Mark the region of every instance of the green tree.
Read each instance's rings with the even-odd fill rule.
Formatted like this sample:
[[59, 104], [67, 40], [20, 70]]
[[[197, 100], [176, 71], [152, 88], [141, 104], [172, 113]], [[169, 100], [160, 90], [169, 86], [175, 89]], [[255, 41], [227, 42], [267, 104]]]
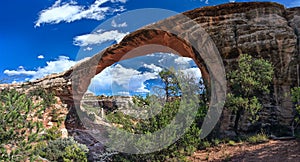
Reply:
[[243, 53], [238, 60], [238, 65], [236, 69], [228, 73], [227, 77], [230, 89], [230, 92], [227, 97], [226, 107], [230, 108], [236, 116], [234, 123], [234, 131], [238, 134], [238, 127], [242, 114], [243, 116], [246, 110], [250, 115], [250, 121], [254, 122], [259, 119], [258, 113], [262, 108], [261, 99], [263, 95], [269, 93], [269, 87], [273, 77], [274, 73], [272, 64], [270, 62], [263, 59], [256, 59], [249, 55]]
[[177, 77], [176, 78], [176, 73], [174, 68], [170, 68], [172, 69], [165, 69], [160, 72], [159, 75], [162, 80], [163, 84], [163, 89], [166, 96], [166, 100], [167, 102], [170, 98], [171, 97], [178, 96], [179, 92], [180, 94], [180, 89]]
[[298, 126], [300, 122], [300, 87], [295, 87], [291, 89], [291, 93], [292, 101], [295, 105], [295, 111], [294, 120], [292, 124], [292, 133], [294, 137], [295, 133], [294, 131]]
[[[173, 161], [183, 161], [185, 155], [188, 155], [195, 151], [200, 143], [200, 131], [201, 122], [205, 116], [207, 111], [207, 104], [206, 99], [203, 100], [195, 99], [195, 97], [199, 98], [204, 86], [198, 84], [192, 75], [183, 75], [183, 73], [172, 70], [168, 71], [162, 71], [160, 74], [164, 83], [163, 89], [168, 99], [163, 105], [156, 105], [160, 99], [158, 94], [152, 95], [148, 95], [144, 98], [140, 96], [134, 97], [134, 102], [137, 106], [147, 110], [159, 107], [160, 112], [149, 115], [149, 118], [137, 119], [133, 118], [130, 116], [117, 112], [107, 115], [108, 120], [119, 124], [121, 129], [125, 130], [131, 133], [147, 135], [161, 130], [165, 128], [169, 125], [176, 115], [182, 115], [182, 117], [171, 129], [180, 131], [184, 129], [184, 134], [179, 139], [174, 134], [163, 134], [161, 137], [166, 141], [173, 141], [175, 138], [179, 140], [169, 146], [159, 151], [147, 154], [131, 155], [120, 153], [114, 156], [113, 161], [164, 161], [167, 159]], [[128, 150], [140, 150], [145, 148], [145, 145], [150, 144], [155, 145], [155, 139], [152, 140], [148, 139], [138, 139], [137, 144], [127, 145], [123, 144], [123, 141], [131, 141], [129, 136], [125, 136], [117, 132], [114, 134], [110, 134], [111, 138], [115, 139], [111, 146], [115, 144]], [[193, 112], [194, 116], [184, 115], [192, 111], [194, 107], [198, 108], [198, 113]], [[185, 125], [190, 118], [194, 121], [189, 127]], [[200, 98], [204, 98], [204, 94]], [[187, 97], [183, 96], [187, 95]]]
[[68, 162], [72, 161], [79, 162], [86, 162], [87, 158], [88, 148], [84, 145], [77, 142], [72, 138], [60, 138], [53, 141], [49, 141], [47, 145], [43, 146], [37, 151], [40, 156], [47, 159], [47, 160], [54, 161], [63, 161]]
[[13, 89], [11, 90], [2, 90], [0, 93], [0, 161], [23, 161], [36, 158], [33, 154], [33, 148], [34, 144], [42, 139], [40, 133], [44, 130], [42, 122], [36, 121], [32, 119], [40, 114], [44, 110], [44, 106], [38, 103], [34, 103], [31, 97], [24, 94]]

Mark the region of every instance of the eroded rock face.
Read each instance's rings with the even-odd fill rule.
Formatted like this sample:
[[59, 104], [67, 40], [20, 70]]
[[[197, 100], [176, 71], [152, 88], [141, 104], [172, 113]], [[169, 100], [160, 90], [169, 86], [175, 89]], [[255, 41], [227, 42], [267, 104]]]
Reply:
[[[267, 122], [277, 122], [282, 125], [290, 125], [293, 115], [293, 107], [288, 94], [291, 87], [297, 85], [297, 65], [300, 61], [299, 57], [300, 35], [300, 8], [285, 9], [282, 5], [275, 3], [252, 2], [250, 3], [233, 3], [210, 7], [206, 7], [188, 11], [182, 14], [192, 19], [188, 21], [180, 16], [175, 16], [170, 18], [148, 26], [128, 35], [118, 44], [110, 47], [89, 59], [81, 62], [73, 67], [69, 70], [63, 73], [49, 76], [39, 80], [24, 84], [31, 88], [33, 87], [40, 86], [44, 88], [56, 92], [54, 93], [69, 105], [78, 104], [82, 96], [86, 91], [90, 83], [90, 79], [107, 67], [120, 60], [131, 58], [135, 56], [142, 51], [146, 54], [154, 52], [172, 52], [187, 57], [191, 57], [196, 63], [200, 69], [204, 78], [210, 83], [209, 71], [205, 62], [198, 52], [194, 49], [192, 45], [181, 38], [193, 37], [195, 33], [203, 32], [198, 28], [203, 28], [209, 35], [215, 44], [222, 58], [226, 71], [230, 71], [236, 64], [236, 60], [240, 54], [246, 53], [258, 58], [263, 58], [271, 61], [275, 68], [275, 76], [273, 82], [270, 96], [266, 96], [265, 107], [272, 113], [268, 113], [262, 118]], [[233, 120], [226, 109], [219, 128], [224, 131], [230, 129]], [[158, 27], [172, 29], [171, 32], [152, 30]], [[240, 127], [247, 127], [247, 120]], [[198, 44], [204, 43], [203, 39], [199, 39]], [[195, 23], [201, 26], [190, 25]], [[158, 45], [153, 49], [153, 44]], [[131, 55], [124, 55], [131, 52]], [[169, 47], [167, 49], [161, 46]]]

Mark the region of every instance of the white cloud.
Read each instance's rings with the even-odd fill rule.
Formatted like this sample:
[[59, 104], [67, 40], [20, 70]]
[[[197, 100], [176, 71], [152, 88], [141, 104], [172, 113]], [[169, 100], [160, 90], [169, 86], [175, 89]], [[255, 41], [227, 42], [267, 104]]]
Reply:
[[27, 71], [24, 69], [20, 69], [16, 70], [5, 70], [4, 73], [5, 74], [9, 76], [22, 75], [32, 75], [32, 76], [36, 74], [36, 71]]
[[179, 57], [177, 58], [173, 61], [176, 61], [174, 62], [180, 65], [185, 65], [189, 64], [190, 61], [192, 61], [192, 59], [188, 57]]
[[209, 0], [200, 0], [201, 2], [205, 1], [205, 4], [209, 4]]
[[196, 68], [191, 68], [180, 70], [185, 76], [193, 76], [195, 79], [196, 83], [200, 83], [199, 82], [202, 76], [201, 72], [199, 68], [195, 67]]
[[110, 14], [116, 12], [121, 12], [125, 10], [122, 6], [118, 8], [104, 7], [102, 7], [103, 4], [108, 2], [115, 3], [124, 3], [127, 1], [125, 0], [95, 0], [95, 2], [89, 6], [78, 5], [77, 1], [63, 2], [62, 4], [61, 0], [57, 0], [52, 6], [40, 12], [38, 20], [35, 23], [35, 27], [40, 27], [41, 24], [49, 23], [52, 24], [57, 24], [61, 22], [65, 22], [69, 23], [78, 20], [84, 19], [103, 20], [107, 14]]
[[128, 92], [118, 92], [115, 94], [122, 96], [130, 96], [130, 93]]
[[147, 65], [149, 64], [144, 64], [143, 66], [147, 68], [151, 69], [155, 72], [158, 73], [163, 70], [162, 69], [162, 68], [157, 66], [153, 64]]
[[77, 46], [85, 46], [99, 44], [109, 41], [116, 41], [119, 43], [128, 33], [124, 33], [120, 32], [117, 30], [113, 30], [109, 31], [98, 33], [84, 34], [86, 35], [76, 36], [74, 39], [73, 43]]
[[84, 47], [84, 51], [90, 51], [94, 49], [90, 47], [86, 47], [85, 49]]
[[111, 79], [119, 85], [123, 86], [124, 88], [128, 88], [128, 85], [127, 85], [132, 78], [140, 74], [140, 72], [134, 69], [129, 69], [125, 68], [122, 66], [118, 64], [112, 69], [114, 69], [112, 73], [113, 74], [112, 76], [113, 78]]
[[40, 55], [36, 58], [40, 59], [44, 59], [44, 56], [42, 55]]
[[132, 92], [145, 93], [149, 92], [149, 91], [144, 83], [145, 81], [158, 78], [158, 72], [145, 72], [143, 73], [134, 69], [128, 68], [126, 68], [119, 64], [116, 64], [118, 65], [108, 67], [99, 74], [94, 77], [90, 85], [89, 90], [94, 92], [105, 91], [111, 90], [114, 94], [118, 94], [120, 92]]
[[23, 66], [20, 66], [19, 69], [15, 70], [5, 70], [4, 73], [5, 74], [9, 76], [26, 75], [31, 77], [30, 80], [33, 80], [44, 77], [45, 76], [53, 73], [57, 73], [62, 72], [69, 69], [69, 68], [77, 63], [76, 61], [73, 61], [68, 58], [70, 57], [63, 56], [59, 56], [59, 57], [57, 60], [53, 61], [49, 61], [45, 64], [48, 64], [44, 67], [40, 67], [36, 70], [25, 70]]
[[126, 22], [120, 23], [119, 24], [113, 19], [111, 23], [111, 26], [115, 28], [127, 27], [128, 26]]
[[[153, 79], [159, 79], [159, 72], [163, 69], [153, 64], [143, 64], [142, 66], [153, 70], [151, 72], [145, 71], [140, 71], [130, 68], [126, 68], [118, 63], [117, 65], [108, 67], [101, 72], [92, 79], [89, 89], [89, 91], [93, 91], [93, 92], [102, 94], [105, 92], [110, 92], [111, 94], [118, 95], [122, 94], [123, 95], [128, 95], [133, 92], [136, 93], [150, 93], [149, 89], [147, 89], [146, 85], [146, 81]], [[180, 70], [186, 75], [189, 76], [194, 76], [196, 83], [198, 83], [201, 77], [201, 73], [198, 67], [190, 67], [189, 68]]]

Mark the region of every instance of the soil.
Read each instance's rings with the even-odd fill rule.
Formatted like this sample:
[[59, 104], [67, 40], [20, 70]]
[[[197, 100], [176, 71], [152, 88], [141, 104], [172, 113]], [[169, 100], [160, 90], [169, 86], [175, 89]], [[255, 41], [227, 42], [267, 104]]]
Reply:
[[271, 140], [267, 142], [259, 144], [238, 143], [233, 146], [226, 144], [222, 144], [218, 146], [212, 147], [205, 150], [200, 150], [196, 152], [190, 157], [189, 156], [189, 161], [200, 162], [200, 161], [219, 162], [231, 161], [236, 162], [261, 162], [259, 161], [266, 162], [300, 162], [300, 141], [294, 140]]

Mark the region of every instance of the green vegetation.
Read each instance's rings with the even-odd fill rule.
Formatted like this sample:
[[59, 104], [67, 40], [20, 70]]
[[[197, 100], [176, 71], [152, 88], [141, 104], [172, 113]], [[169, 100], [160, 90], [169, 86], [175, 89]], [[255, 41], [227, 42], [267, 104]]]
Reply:
[[[200, 140], [201, 126], [208, 109], [208, 98], [202, 82], [196, 84], [193, 77], [176, 72], [172, 69], [170, 70], [163, 70], [159, 74], [163, 83], [161, 87], [156, 87], [157, 94], [147, 95], [146, 97], [136, 96], [133, 97], [133, 103], [130, 110], [141, 112], [143, 118], [135, 117], [125, 113], [126, 110], [118, 111], [111, 111], [105, 116], [105, 120], [113, 123], [116, 127], [132, 134], [140, 134], [147, 135], [165, 129], [184, 130], [181, 136], [176, 135], [177, 132], [170, 134], [162, 134], [161, 137], [167, 142], [173, 143], [155, 152], [143, 154], [128, 154], [120, 152], [107, 152], [98, 157], [107, 156], [113, 161], [186, 161], [186, 157], [198, 149], [203, 149], [223, 143], [227, 145], [234, 146], [241, 141], [255, 144], [268, 141], [268, 137], [265, 133], [261, 133], [247, 137], [238, 136], [237, 139], [218, 139], [218, 136]], [[0, 92], [0, 161], [18, 161], [35, 160], [40, 157], [44, 158], [50, 161], [87, 161], [88, 148], [84, 145], [78, 143], [72, 138], [66, 138], [62, 139], [58, 124], [46, 130], [40, 120], [46, 108], [55, 103], [55, 97], [53, 93], [48, 93], [40, 87], [26, 94], [13, 90], [4, 90]], [[262, 108], [262, 97], [269, 92], [269, 86], [274, 73], [272, 65], [268, 61], [261, 59], [255, 59], [249, 55], [240, 55], [237, 67], [227, 75], [230, 91], [227, 97], [226, 107], [232, 110], [235, 116], [234, 129], [239, 136], [239, 123], [244, 115], [249, 116], [249, 120], [254, 123], [259, 120], [259, 112]], [[129, 145], [125, 141], [132, 140], [131, 137], [111, 131], [108, 136], [116, 140], [111, 143], [129, 150], [134, 150], [145, 151], [145, 145], [154, 144], [156, 139], [150, 139], [144, 138], [138, 139], [137, 144], [133, 145]], [[291, 94], [292, 100], [295, 104], [295, 119], [292, 126], [296, 128], [300, 122], [300, 87], [291, 89]], [[94, 107], [86, 105], [86, 111], [82, 114], [94, 121], [99, 113], [98, 109]], [[52, 121], [60, 123], [61, 119], [57, 109], [53, 109], [50, 113]], [[181, 115], [180, 120], [175, 122], [175, 124], [168, 128], [177, 115]], [[197, 108], [197, 112], [192, 115], [184, 115], [193, 112], [193, 108]], [[186, 123], [193, 118], [192, 124], [186, 128]], [[230, 156], [226, 154], [225, 161], [230, 159]], [[104, 98], [104, 96], [98, 96], [98, 98]], [[188, 97], [183, 96], [187, 93]], [[206, 158], [209, 159], [209, 153]]]
[[180, 92], [180, 88], [179, 81], [175, 73], [175, 69], [173, 68], [169, 69], [171, 70], [162, 70], [159, 74], [159, 75], [162, 80], [164, 85], [163, 85], [162, 89], [163, 89], [166, 96], [165, 97], [167, 101], [172, 97], [178, 96], [178, 95]]
[[[32, 91], [27, 94], [18, 91], [14, 89], [5, 89], [0, 92], [0, 161], [31, 161], [40, 160], [39, 156], [52, 161], [87, 161], [87, 150], [86, 146], [79, 144], [72, 139], [61, 139], [61, 134], [58, 127], [54, 126], [49, 129], [45, 129], [42, 122], [43, 120], [42, 115], [48, 107], [55, 103], [55, 99], [53, 93], [48, 93], [44, 90], [40, 88]], [[51, 112], [52, 115], [56, 116], [57, 120], [51, 119], [57, 121], [59, 120], [57, 112]]]
[[36, 87], [38, 88], [35, 88], [29, 92], [29, 96], [33, 99], [37, 100], [38, 99], [42, 99], [42, 102], [41, 103], [45, 108], [50, 106], [54, 104], [55, 104], [56, 100], [55, 99], [54, 93], [50, 93], [48, 92], [44, 89], [40, 87]]
[[295, 87], [291, 89], [291, 92], [292, 102], [294, 102], [295, 106], [295, 111], [294, 120], [292, 124], [292, 133], [294, 137], [295, 135], [295, 130], [298, 126], [300, 122], [300, 87]]
[[233, 146], [237, 145], [236, 144], [236, 142], [232, 140], [229, 140], [228, 145]]
[[242, 54], [238, 60], [238, 67], [234, 70], [228, 73], [227, 77], [229, 82], [230, 92], [227, 97], [226, 107], [230, 108], [236, 116], [234, 123], [234, 130], [238, 135], [239, 131], [239, 123], [242, 117], [246, 112], [250, 114], [249, 120], [254, 124], [259, 118], [258, 113], [262, 108], [261, 99], [263, 95], [269, 93], [269, 86], [271, 82], [274, 73], [272, 64], [270, 62], [263, 59], [255, 59], [251, 56], [246, 54]]
[[48, 159], [46, 160], [55, 161], [61, 161], [68, 162], [75, 161], [86, 162], [87, 158], [88, 148], [84, 145], [78, 143], [72, 138], [60, 138], [53, 141], [49, 141], [48, 144], [43, 146], [39, 148], [38, 154], [42, 157]]
[[[170, 160], [184, 161], [186, 155], [189, 155], [195, 151], [199, 146], [201, 142], [199, 137], [201, 132], [200, 127], [207, 110], [207, 105], [206, 100], [201, 100], [193, 98], [194, 97], [205, 96], [205, 94], [199, 94], [201, 85], [196, 85], [193, 77], [178, 74], [172, 71], [163, 71], [159, 74], [163, 78], [164, 86], [160, 88], [164, 90], [163, 96], [159, 95], [148, 95], [144, 98], [137, 95], [134, 99], [134, 104], [149, 113], [147, 117], [142, 119], [135, 119], [135, 118], [120, 112], [111, 113], [106, 116], [109, 121], [116, 124], [122, 129], [128, 132], [138, 134], [145, 134], [145, 135], [153, 133], [163, 129], [170, 125], [171, 121], [175, 118], [176, 115], [181, 114], [182, 118], [170, 129], [179, 130], [185, 130], [183, 135], [174, 143], [167, 147], [153, 153], [132, 155], [121, 153], [114, 155], [113, 161], [163, 161], [167, 159]], [[117, 140], [114, 141], [116, 145], [120, 146], [120, 145], [127, 149], [140, 150], [146, 145], [154, 141], [147, 139], [140, 139], [136, 142], [139, 144], [134, 146], [122, 145], [123, 141], [128, 141], [130, 137], [111, 133], [110, 137]], [[198, 111], [194, 116], [195, 120], [190, 127], [185, 128], [185, 124], [193, 116], [184, 116], [187, 112], [191, 111], [195, 106]], [[175, 134], [163, 134], [164, 141], [169, 141], [170, 143], [177, 138]], [[180, 95], [187, 92], [191, 94], [186, 98]], [[158, 114], [153, 113], [154, 109], [158, 109], [160, 110]], [[180, 84], [180, 79], [185, 79], [185, 82]], [[164, 105], [156, 104], [161, 101], [163, 101]], [[185, 89], [188, 85], [190, 89]]]
[[256, 144], [265, 142], [269, 141], [268, 136], [264, 133], [260, 133], [255, 135], [254, 135], [247, 138], [247, 142], [251, 143], [252, 144]]
[[[196, 150], [198, 145], [200, 141], [199, 134], [200, 136], [200, 130], [194, 122], [188, 131], [177, 141], [169, 147], [157, 152], [149, 154], [137, 155], [132, 155], [120, 154], [116, 155], [114, 160], [119, 161], [119, 160], [124, 161], [128, 160], [131, 161], [139, 161], [139, 160], [143, 161], [150, 160], [152, 161], [159, 160], [159, 161], [166, 160], [166, 158], [174, 158], [181, 159], [184, 157], [183, 155], [189, 154]], [[175, 100], [175, 102], [167, 104], [163, 109], [161, 113], [154, 117], [153, 118], [141, 120], [138, 124], [134, 125], [129, 117], [125, 116], [118, 118], [121, 116], [117, 116], [119, 122], [122, 126], [123, 129], [129, 131], [133, 133], [140, 133], [145, 134], [149, 133], [154, 132], [163, 128], [168, 124], [169, 124], [171, 119], [173, 119], [174, 115], [177, 111], [179, 106], [179, 102]], [[119, 140], [117, 142], [118, 146], [121, 141], [128, 140], [127, 137], [119, 138], [119, 136], [117, 136]], [[174, 136], [168, 135], [165, 140], [171, 140], [175, 138]], [[141, 147], [150, 141], [144, 141], [142, 140], [138, 142], [141, 143]], [[129, 147], [128, 145], [124, 147]], [[113, 134], [110, 136], [114, 136]]]
[[44, 129], [42, 122], [32, 120], [33, 117], [38, 116], [44, 111], [44, 105], [33, 103], [32, 96], [28, 96], [15, 90], [4, 90], [0, 92], [0, 161], [22, 161], [36, 158], [33, 154], [33, 147], [34, 143], [40, 141], [42, 137], [38, 134]]
[[58, 127], [57, 126], [53, 126], [49, 129], [45, 130], [46, 133], [44, 135], [44, 139], [47, 140], [55, 140], [61, 137], [62, 135], [62, 134]]

